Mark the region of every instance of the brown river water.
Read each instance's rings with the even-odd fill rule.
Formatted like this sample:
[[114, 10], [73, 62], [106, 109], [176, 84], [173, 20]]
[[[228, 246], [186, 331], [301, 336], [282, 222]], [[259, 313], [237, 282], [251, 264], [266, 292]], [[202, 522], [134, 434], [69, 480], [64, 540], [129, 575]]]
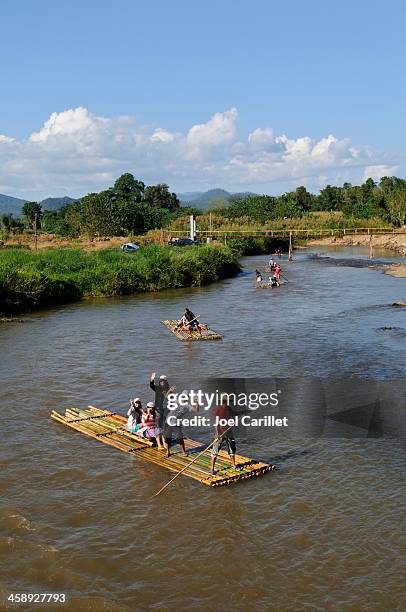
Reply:
[[[95, 300], [60, 307], [24, 317], [25, 321], [0, 327], [1, 384], [0, 609], [125, 610], [406, 610], [406, 530], [405, 435], [405, 381], [406, 309], [393, 309], [392, 302], [406, 298], [406, 281], [371, 270], [362, 249], [331, 249], [314, 258], [315, 250], [298, 251], [292, 264], [281, 262], [290, 282], [273, 291], [255, 291], [253, 271], [268, 260], [262, 256], [245, 258], [242, 275], [204, 288], [180, 290], [121, 299]], [[125, 413], [130, 395], [153, 399], [147, 381], [152, 370], [192, 384], [203, 377], [268, 378], [295, 389], [296, 396], [312, 382], [312, 389], [337, 376], [347, 382], [332, 388], [340, 406], [352, 380], [359, 379], [367, 397], [379, 385], [395, 425], [384, 425], [383, 435], [372, 435], [360, 426], [357, 435], [326, 434], [326, 430], [314, 435], [297, 427], [294, 436], [237, 434], [238, 452], [277, 464], [277, 473], [214, 490], [181, 476], [160, 497], [151, 497], [169, 479], [169, 473], [63, 427], [49, 419], [50, 410], [91, 404]], [[186, 304], [225, 337], [221, 342], [181, 343], [158, 322], [167, 318], [177, 318]], [[7, 604], [9, 593], [66, 593], [66, 604]], [[211, 432], [200, 432], [196, 435], [209, 444]], [[305, 424], [309, 401], [299, 416]]]

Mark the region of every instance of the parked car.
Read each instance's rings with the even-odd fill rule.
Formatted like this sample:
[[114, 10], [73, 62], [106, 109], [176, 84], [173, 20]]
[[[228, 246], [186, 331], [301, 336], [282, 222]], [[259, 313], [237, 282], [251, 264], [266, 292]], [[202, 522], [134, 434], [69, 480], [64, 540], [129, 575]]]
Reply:
[[121, 248], [123, 251], [130, 252], [134, 252], [138, 250], [139, 250], [140, 246], [134, 243], [130, 242], [129, 242], [122, 245], [121, 244]]
[[200, 242], [196, 240], [192, 240], [191, 238], [183, 237], [176, 237], [170, 239], [169, 244], [171, 246], [187, 246], [196, 245], [200, 244]]

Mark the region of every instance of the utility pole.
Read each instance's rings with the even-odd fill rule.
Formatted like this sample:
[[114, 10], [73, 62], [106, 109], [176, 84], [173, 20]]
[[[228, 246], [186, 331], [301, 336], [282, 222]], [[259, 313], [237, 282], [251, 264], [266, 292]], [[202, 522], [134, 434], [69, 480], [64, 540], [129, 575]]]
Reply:
[[190, 239], [194, 241], [196, 237], [196, 221], [194, 215], [190, 215]]
[[292, 261], [292, 249], [293, 251], [292, 244], [292, 231], [290, 231], [289, 234], [289, 251], [288, 260], [291, 261]]

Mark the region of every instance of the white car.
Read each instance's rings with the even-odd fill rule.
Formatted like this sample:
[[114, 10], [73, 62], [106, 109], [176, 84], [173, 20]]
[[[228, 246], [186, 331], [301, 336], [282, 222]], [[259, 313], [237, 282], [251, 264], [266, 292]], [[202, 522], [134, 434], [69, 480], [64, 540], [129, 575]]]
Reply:
[[140, 246], [134, 243], [130, 242], [123, 244], [121, 247], [122, 250], [128, 252], [134, 252], [138, 250], [139, 250]]

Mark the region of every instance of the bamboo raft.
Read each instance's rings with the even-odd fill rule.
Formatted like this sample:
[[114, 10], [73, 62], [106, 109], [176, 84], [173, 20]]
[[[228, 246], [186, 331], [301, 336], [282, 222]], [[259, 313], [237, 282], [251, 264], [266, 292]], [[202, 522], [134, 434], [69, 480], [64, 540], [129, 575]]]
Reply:
[[185, 330], [177, 327], [180, 321], [174, 320], [165, 320], [161, 322], [180, 340], [185, 341], [190, 341], [217, 340], [222, 340], [223, 336], [217, 333], [209, 328], [202, 330], [201, 336], [198, 331], [189, 332], [189, 330]]
[[220, 449], [216, 463], [216, 475], [210, 475], [211, 463], [210, 450], [205, 450], [192, 464], [188, 465], [197, 453], [201, 453], [205, 446], [191, 439], [185, 438], [185, 446], [189, 456], [184, 456], [181, 448], [176, 445], [171, 448], [171, 455], [168, 459], [165, 453], [154, 446], [152, 441], [129, 432], [126, 428], [127, 419], [111, 411], [105, 410], [90, 406], [86, 409], [68, 408], [64, 415], [52, 410], [51, 418], [68, 427], [122, 451], [133, 454], [143, 460], [153, 463], [173, 472], [178, 472], [188, 466], [183, 475], [187, 476], [208, 486], [215, 487], [233, 483], [246, 479], [261, 476], [277, 467], [239, 455], [235, 456], [237, 465], [242, 466], [239, 471], [233, 469], [228, 453]]

